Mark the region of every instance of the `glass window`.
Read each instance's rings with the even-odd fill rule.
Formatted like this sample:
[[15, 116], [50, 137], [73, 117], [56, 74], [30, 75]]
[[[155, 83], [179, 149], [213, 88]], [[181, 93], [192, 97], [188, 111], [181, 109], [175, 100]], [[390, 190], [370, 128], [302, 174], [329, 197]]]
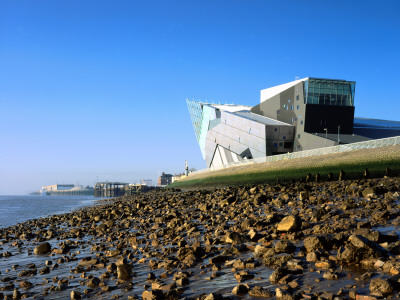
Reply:
[[283, 136], [282, 139], [285, 140], [286, 138], [287, 137]]
[[297, 105], [297, 110], [299, 110], [299, 105]]
[[293, 110], [294, 109], [294, 105], [291, 105], [291, 110]]
[[298, 102], [299, 99], [299, 95], [296, 95], [296, 99]]
[[300, 123], [301, 123], [302, 126], [303, 124], [303, 120], [302, 119]]
[[277, 130], [277, 128], [274, 128], [275, 133]]
[[273, 147], [276, 148], [277, 148], [278, 144], [277, 143], [273, 143]]
[[297, 138], [300, 139], [300, 134], [299, 135], [298, 133]]
[[279, 146], [282, 147], [283, 145], [282, 141], [281, 143], [280, 141]]
[[292, 100], [288, 99], [288, 103], [292, 102], [290, 101]]

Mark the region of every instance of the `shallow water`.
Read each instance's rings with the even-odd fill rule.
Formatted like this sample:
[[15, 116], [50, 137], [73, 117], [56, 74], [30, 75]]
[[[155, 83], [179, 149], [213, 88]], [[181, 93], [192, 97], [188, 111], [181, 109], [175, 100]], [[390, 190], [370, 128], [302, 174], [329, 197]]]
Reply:
[[23, 195], [19, 196], [0, 196], [0, 228], [11, 226], [31, 219], [69, 212], [78, 208], [94, 204], [97, 199], [92, 196], [50, 196], [28, 195]]

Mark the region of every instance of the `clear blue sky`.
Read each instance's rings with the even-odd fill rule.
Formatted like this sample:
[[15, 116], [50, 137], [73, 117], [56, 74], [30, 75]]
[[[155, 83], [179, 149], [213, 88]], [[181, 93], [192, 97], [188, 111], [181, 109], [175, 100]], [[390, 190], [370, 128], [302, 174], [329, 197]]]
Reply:
[[185, 158], [192, 168], [205, 168], [187, 110], [185, 98], [250, 105], [259, 104], [259, 90], [307, 76], [356, 80], [356, 116], [395, 120], [400, 120], [399, 96], [400, 68], [400, 1], [126, 1], [26, 1], [2, 0], [0, 7], [0, 194], [21, 194], [38, 189], [43, 185], [62, 183], [93, 185], [96, 179], [131, 182], [149, 178], [155, 180], [159, 172], [173, 173], [183, 171]]

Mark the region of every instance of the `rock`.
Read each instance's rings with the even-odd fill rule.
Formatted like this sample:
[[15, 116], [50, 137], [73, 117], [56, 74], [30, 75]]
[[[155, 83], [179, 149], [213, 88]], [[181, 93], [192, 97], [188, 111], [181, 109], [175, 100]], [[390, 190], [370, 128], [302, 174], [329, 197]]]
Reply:
[[279, 240], [275, 245], [274, 249], [276, 252], [277, 253], [289, 253], [293, 252], [296, 248], [294, 244], [287, 240]]
[[209, 259], [209, 263], [212, 264], [221, 264], [225, 263], [225, 261], [229, 260], [230, 257], [228, 256], [223, 255], [220, 255], [213, 257]]
[[274, 294], [272, 291], [265, 289], [264, 289], [260, 286], [254, 286], [252, 290], [249, 291], [249, 296], [254, 297], [271, 298], [275, 295]]
[[282, 219], [278, 225], [277, 228], [278, 231], [288, 232], [291, 231], [295, 231], [299, 229], [301, 224], [298, 218], [298, 217], [291, 215]]
[[381, 296], [386, 296], [392, 293], [393, 293], [394, 290], [392, 285], [389, 281], [389, 280], [382, 278], [375, 278], [371, 280], [369, 288], [372, 293], [372, 295]]
[[80, 293], [81, 292], [75, 291], [71, 291], [70, 296], [71, 300], [78, 300], [82, 299], [82, 297]]
[[320, 256], [321, 255], [317, 252], [309, 252], [308, 254], [307, 252], [306, 260], [310, 262], [315, 262], [319, 260]]
[[151, 291], [144, 291], [142, 294], [142, 299], [145, 300], [160, 300], [164, 299], [164, 295], [162, 291], [160, 290], [155, 290]]
[[25, 289], [32, 287], [33, 285], [31, 282], [27, 281], [21, 281], [19, 284], [20, 287], [23, 288], [27, 288]]
[[227, 234], [225, 238], [225, 242], [231, 244], [239, 244], [247, 242], [249, 240], [246, 237], [236, 232], [231, 232]]
[[288, 272], [286, 268], [280, 267], [273, 272], [269, 278], [269, 280], [273, 283], [278, 283], [282, 278], [288, 274]]
[[47, 254], [51, 252], [51, 246], [48, 242], [44, 242], [44, 243], [37, 245], [34, 250], [34, 254], [37, 255]]
[[220, 294], [216, 293], [212, 293], [208, 295], [203, 299], [206, 300], [222, 300], [223, 298], [224, 297]]
[[[14, 289], [12, 297], [13, 300], [17, 300], [21, 299], [21, 295], [20, 291], [19, 291], [16, 289]], [[9, 298], [5, 298], [3, 299], [7, 299]], [[1, 292], [0, 294], [1, 296]]]
[[232, 290], [232, 294], [237, 295], [244, 295], [248, 293], [249, 287], [247, 284], [239, 284]]
[[324, 246], [322, 238], [315, 236], [311, 236], [304, 239], [304, 247], [306, 248], [307, 252], [310, 252], [318, 250], [323, 250], [324, 248]]
[[100, 283], [101, 282], [99, 278], [95, 277], [92, 278], [88, 281], [86, 285], [89, 287], [97, 287]]
[[293, 259], [293, 256], [289, 254], [288, 254], [285, 253], [270, 257], [264, 257], [264, 259], [263, 261], [266, 266], [272, 267], [276, 267], [281, 266], [287, 263], [288, 261]]
[[329, 272], [325, 272], [323, 275], [323, 278], [329, 280], [336, 280], [338, 279], [338, 275], [334, 273]]
[[116, 262], [117, 270], [117, 276], [118, 280], [127, 281], [131, 280], [132, 278], [131, 267], [127, 262], [126, 258], [122, 258], [124, 259], [121, 259]]

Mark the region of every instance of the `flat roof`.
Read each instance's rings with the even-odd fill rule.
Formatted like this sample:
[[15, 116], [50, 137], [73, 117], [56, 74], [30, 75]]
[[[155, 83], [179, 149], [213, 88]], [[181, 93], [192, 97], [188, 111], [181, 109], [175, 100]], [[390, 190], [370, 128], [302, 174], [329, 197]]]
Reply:
[[[341, 143], [348, 144], [353, 143], [366, 141], [371, 139], [369, 138], [354, 134], [353, 135], [349, 134], [340, 134], [339, 137]], [[337, 133], [333, 134], [334, 133], [330, 134], [328, 132], [327, 136], [325, 133], [317, 133], [316, 135], [320, 137], [325, 138], [327, 137], [328, 140], [337, 141], [338, 139], [338, 135]]]
[[220, 110], [223, 111], [231, 112], [244, 111], [251, 111], [249, 110], [253, 107], [249, 106], [242, 105], [228, 104], [222, 104], [224, 105], [218, 104], [202, 103], [203, 105], [207, 105]]
[[244, 118], [249, 119], [253, 121], [267, 125], [276, 125], [283, 126], [281, 125], [289, 126], [293, 126], [290, 124], [286, 123], [273, 119], [263, 116], [249, 112], [245, 111], [241, 111], [233, 113], [234, 114]]

